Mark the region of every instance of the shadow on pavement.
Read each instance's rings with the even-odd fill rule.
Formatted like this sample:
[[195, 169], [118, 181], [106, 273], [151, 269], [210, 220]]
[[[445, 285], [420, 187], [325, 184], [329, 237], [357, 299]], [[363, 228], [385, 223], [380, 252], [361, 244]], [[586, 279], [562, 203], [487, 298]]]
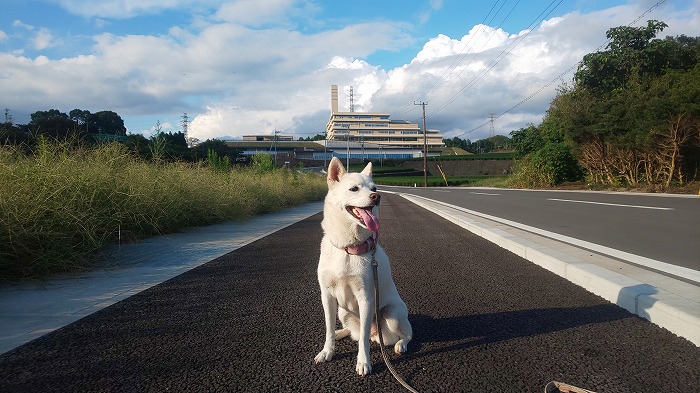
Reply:
[[[556, 308], [523, 310], [485, 314], [457, 316], [444, 318], [435, 318], [431, 316], [418, 314], [409, 316], [414, 330], [417, 334], [412, 342], [412, 350], [417, 357], [429, 356], [438, 353], [442, 353], [475, 346], [499, 342], [522, 337], [530, 337], [592, 324], [604, 323], [622, 319], [635, 317], [629, 313], [612, 304], [601, 304], [587, 307], [567, 308]], [[450, 343], [452, 344], [426, 351], [420, 351], [422, 345], [428, 343]]]

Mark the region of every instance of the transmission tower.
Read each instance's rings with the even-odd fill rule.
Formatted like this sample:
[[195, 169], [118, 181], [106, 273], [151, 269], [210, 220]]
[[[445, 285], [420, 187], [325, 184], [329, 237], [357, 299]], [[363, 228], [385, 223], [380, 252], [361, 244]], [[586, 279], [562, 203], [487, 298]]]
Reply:
[[354, 112], [354, 90], [353, 86], [350, 86], [350, 91], [349, 95], [350, 103], [350, 112]]
[[489, 123], [490, 127], [489, 132], [489, 137], [491, 137], [495, 136], [494, 119], [495, 121], [495, 113], [491, 112], [488, 117], [489, 119]]
[[182, 117], [182, 121], [181, 122], [183, 130], [183, 133], [186, 139], [188, 135], [188, 127], [189, 119], [187, 113], [185, 112]]
[[9, 109], [7, 108], [5, 108], [5, 124], [12, 124], [13, 122], [13, 118], [11, 114]]

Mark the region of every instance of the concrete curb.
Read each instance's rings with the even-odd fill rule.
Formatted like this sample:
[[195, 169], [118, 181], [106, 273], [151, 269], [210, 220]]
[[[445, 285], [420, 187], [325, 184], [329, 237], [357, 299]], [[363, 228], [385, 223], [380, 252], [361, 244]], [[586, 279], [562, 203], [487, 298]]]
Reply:
[[497, 228], [493, 225], [475, 220], [465, 209], [418, 196], [389, 191], [384, 191], [396, 194], [436, 214], [509, 251], [552, 272], [589, 291], [690, 341], [700, 347], [700, 297], [693, 295], [686, 297], [618, 273], [566, 253], [518, 236]]

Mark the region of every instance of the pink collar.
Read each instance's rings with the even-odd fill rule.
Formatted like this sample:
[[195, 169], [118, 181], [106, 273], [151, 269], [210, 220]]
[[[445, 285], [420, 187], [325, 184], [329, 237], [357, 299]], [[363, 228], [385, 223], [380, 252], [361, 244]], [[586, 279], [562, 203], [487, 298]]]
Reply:
[[366, 253], [375, 249], [377, 243], [376, 238], [377, 240], [377, 234], [372, 232], [372, 235], [365, 241], [357, 245], [350, 246], [344, 249], [349, 255], [362, 255]]

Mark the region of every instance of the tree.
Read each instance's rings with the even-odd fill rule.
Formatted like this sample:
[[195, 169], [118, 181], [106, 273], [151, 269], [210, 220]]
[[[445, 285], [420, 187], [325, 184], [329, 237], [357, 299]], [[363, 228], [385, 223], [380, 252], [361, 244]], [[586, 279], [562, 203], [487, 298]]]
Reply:
[[[632, 74], [643, 70], [647, 72], [654, 72], [656, 68], [647, 62], [642, 62], [646, 58], [641, 54], [653, 38], [667, 26], [664, 22], [649, 20], [646, 27], [638, 27], [622, 26], [609, 29], [606, 33], [609, 42], [606, 46], [606, 50], [585, 55], [575, 75], [574, 80], [579, 87], [591, 89], [599, 93], [609, 93], [618, 88], [624, 87]], [[656, 67], [663, 67], [663, 64], [657, 64]]]
[[521, 158], [544, 147], [545, 141], [540, 132], [539, 128], [532, 124], [529, 125], [529, 126], [510, 133], [511, 137], [511, 142], [516, 151], [516, 156]]
[[310, 141], [325, 140], [326, 138], [325, 134], [317, 134], [312, 137], [308, 137], [304, 138], [305, 137], [300, 137], [299, 136], [298, 141]]
[[76, 123], [79, 127], [83, 127], [89, 133], [89, 124], [91, 121], [92, 114], [87, 110], [74, 109], [69, 112], [69, 118]]
[[94, 113], [91, 118], [94, 123], [94, 130], [92, 126], [89, 132], [96, 133], [113, 134], [122, 136], [126, 136], [126, 128], [122, 118], [116, 113], [112, 111], [102, 111]]
[[471, 143], [470, 139], [464, 140], [458, 137], [454, 137], [451, 139], [443, 139], [443, 144], [444, 142], [446, 147], [457, 147], [462, 149], [466, 151], [470, 151], [471, 147]]
[[697, 134], [700, 119], [700, 37], [677, 36], [661, 40], [654, 37], [667, 26], [664, 22], [648, 21], [646, 28], [624, 26], [610, 29], [607, 34], [610, 40], [606, 50], [586, 55], [576, 74], [574, 87], [561, 89], [551, 105], [543, 122], [563, 132], [564, 140], [574, 144], [574, 150], [582, 167], [586, 170], [591, 181], [619, 185], [628, 184], [653, 183], [668, 187], [675, 180], [682, 182], [689, 177], [697, 178], [700, 159], [700, 138]]
[[141, 134], [132, 134], [127, 136], [126, 140], [124, 143], [129, 149], [139, 156], [143, 158], [148, 158], [150, 153], [149, 146], [149, 140]]
[[487, 138], [493, 143], [495, 150], [501, 149], [505, 149], [513, 146], [512, 145], [510, 138], [507, 137], [503, 135], [494, 135], [494, 136]]
[[191, 149], [191, 153], [192, 159], [197, 160], [197, 161], [206, 159], [208, 157], [209, 151], [213, 151], [218, 157], [228, 157], [232, 163], [240, 160], [241, 156], [239, 151], [228, 146], [224, 141], [216, 139], [210, 139], [200, 143]]
[[38, 111], [31, 114], [31, 120], [28, 125], [31, 131], [35, 135], [43, 135], [60, 138], [64, 138], [73, 133], [78, 133], [78, 129], [75, 123], [70, 120], [67, 114], [63, 113], [56, 109], [51, 109], [47, 111]]
[[[190, 160], [191, 155], [183, 132], [167, 133], [161, 131], [152, 136], [149, 142], [149, 148], [151, 156], [154, 160]], [[158, 122], [156, 126], [156, 130], [160, 130], [160, 123]]]

